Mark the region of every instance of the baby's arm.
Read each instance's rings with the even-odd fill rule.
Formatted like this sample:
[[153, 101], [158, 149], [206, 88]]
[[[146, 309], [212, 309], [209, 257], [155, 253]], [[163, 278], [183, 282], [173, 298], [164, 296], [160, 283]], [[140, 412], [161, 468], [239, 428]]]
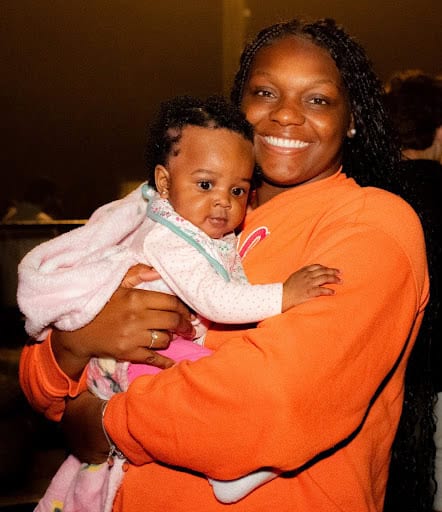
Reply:
[[314, 264], [302, 268], [290, 276], [284, 283], [283, 288], [282, 312], [292, 307], [300, 304], [312, 298], [322, 296], [335, 295], [335, 289], [324, 287], [325, 284], [341, 284], [342, 280], [338, 269], [331, 268], [318, 264]]
[[285, 284], [279, 283], [251, 285], [245, 281], [226, 280], [216, 271], [205, 257], [189, 243], [173, 232], [164, 232], [167, 228], [158, 224], [146, 236], [144, 246], [146, 260], [156, 269], [173, 292], [183, 300], [186, 304], [200, 315], [214, 322], [232, 324], [256, 322], [280, 313], [293, 306], [320, 295], [333, 295], [333, 290], [321, 287], [324, 283], [340, 283], [337, 270], [327, 268], [321, 265], [311, 265], [300, 270], [287, 279]]
[[[245, 278], [233, 276], [220, 264], [214, 265], [202, 252], [173, 232], [164, 233], [165, 227], [157, 225], [148, 234], [145, 239], [144, 248], [145, 258], [152, 267], [156, 269], [170, 289], [198, 314], [211, 321], [219, 323], [236, 324], [256, 322], [268, 317], [281, 313], [283, 283], [263, 284], [251, 285]], [[209, 257], [214, 260], [213, 256]]]

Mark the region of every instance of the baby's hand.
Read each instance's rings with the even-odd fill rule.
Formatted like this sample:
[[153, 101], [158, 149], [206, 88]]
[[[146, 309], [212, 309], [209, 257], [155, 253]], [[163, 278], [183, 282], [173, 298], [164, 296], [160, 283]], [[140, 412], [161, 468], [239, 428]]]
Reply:
[[331, 268], [318, 264], [314, 264], [302, 268], [290, 276], [285, 282], [283, 286], [283, 291], [282, 310], [283, 312], [292, 307], [300, 304], [312, 298], [320, 296], [335, 295], [335, 290], [322, 286], [325, 284], [342, 284], [341, 274], [338, 269]]

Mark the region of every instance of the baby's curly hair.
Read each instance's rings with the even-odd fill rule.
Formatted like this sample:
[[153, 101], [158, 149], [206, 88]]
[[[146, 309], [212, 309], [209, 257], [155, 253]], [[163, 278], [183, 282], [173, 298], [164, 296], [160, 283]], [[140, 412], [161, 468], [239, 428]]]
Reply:
[[194, 126], [212, 129], [223, 128], [237, 133], [247, 140], [253, 143], [254, 130], [239, 108], [229, 102], [221, 96], [214, 95], [204, 100], [190, 96], [178, 96], [162, 103], [149, 129], [145, 157], [147, 169], [147, 179], [150, 185], [155, 187], [155, 166], [160, 165], [167, 166], [170, 157], [178, 154], [179, 150], [178, 143], [181, 138], [183, 130], [186, 126]]

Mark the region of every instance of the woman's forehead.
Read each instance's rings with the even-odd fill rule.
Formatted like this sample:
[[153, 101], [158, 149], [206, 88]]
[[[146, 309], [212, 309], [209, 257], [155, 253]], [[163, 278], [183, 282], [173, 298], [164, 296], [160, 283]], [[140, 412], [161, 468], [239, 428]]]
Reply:
[[308, 39], [291, 35], [286, 37], [279, 39], [261, 48], [254, 57], [249, 74], [249, 78], [254, 75], [258, 74], [267, 75], [290, 75], [298, 77], [307, 74], [317, 76], [319, 80], [332, 82], [340, 88], [342, 85], [342, 78], [335, 62], [327, 50]]

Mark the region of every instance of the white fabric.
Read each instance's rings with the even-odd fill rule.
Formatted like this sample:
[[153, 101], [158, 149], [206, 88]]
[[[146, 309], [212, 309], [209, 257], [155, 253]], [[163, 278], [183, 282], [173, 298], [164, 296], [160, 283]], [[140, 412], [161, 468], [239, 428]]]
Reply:
[[214, 494], [219, 501], [226, 504], [236, 502], [243, 498], [253, 490], [277, 477], [280, 473], [267, 470], [258, 470], [243, 477], [233, 480], [223, 481], [209, 478], [208, 480], [212, 487]]

